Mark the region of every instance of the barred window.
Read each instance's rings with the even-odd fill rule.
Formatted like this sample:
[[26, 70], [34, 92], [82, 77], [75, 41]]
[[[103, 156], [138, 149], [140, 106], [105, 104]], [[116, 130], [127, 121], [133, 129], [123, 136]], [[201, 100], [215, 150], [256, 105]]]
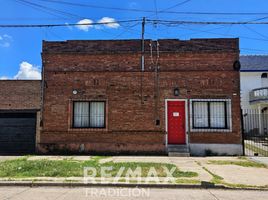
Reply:
[[193, 100], [192, 103], [192, 129], [230, 129], [230, 104], [228, 101], [212, 100], [207, 101], [203, 100]]
[[73, 102], [73, 127], [76, 128], [105, 128], [105, 102], [93, 101], [89, 101], [91, 102]]
[[[262, 73], [261, 78], [262, 83], [262, 87], [268, 87], [268, 73]], [[263, 90], [266, 91], [267, 94], [267, 90]]]

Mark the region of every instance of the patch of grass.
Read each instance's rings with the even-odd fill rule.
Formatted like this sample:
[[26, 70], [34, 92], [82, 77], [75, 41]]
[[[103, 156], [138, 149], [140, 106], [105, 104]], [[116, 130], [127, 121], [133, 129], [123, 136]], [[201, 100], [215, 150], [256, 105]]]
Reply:
[[200, 180], [188, 179], [177, 179], [176, 182], [176, 184], [199, 184], [202, 182]]
[[161, 163], [126, 162], [118, 163], [111, 162], [103, 163], [99, 163], [99, 159], [107, 158], [105, 157], [101, 157], [97, 156], [99, 157], [94, 157], [90, 160], [86, 161], [76, 161], [71, 159], [63, 160], [50, 160], [46, 159], [38, 160], [27, 160], [27, 157], [25, 157], [13, 160], [7, 160], [0, 163], [0, 177], [22, 178], [31, 177], [83, 177], [84, 173], [84, 167], [94, 167], [97, 172], [97, 177], [100, 177], [101, 167], [110, 167], [112, 168], [105, 173], [111, 174], [112, 178], [116, 176], [120, 168], [125, 168], [121, 176], [123, 178], [126, 174], [128, 169], [134, 171], [137, 167], [141, 167], [141, 173], [142, 177], [146, 177], [151, 167], [155, 168], [158, 177], [165, 177], [166, 175], [163, 167], [167, 167], [169, 170], [173, 167], [177, 168], [173, 174], [173, 176], [177, 178], [182, 177], [195, 177], [199, 175], [194, 172], [185, 171], [181, 171], [173, 164]]
[[268, 151], [267, 151], [263, 149], [247, 143], [245, 143], [245, 147], [251, 151], [254, 151], [252, 152], [257, 153], [264, 156], [267, 155], [268, 155]]
[[[166, 177], [167, 174], [166, 173], [163, 167], [167, 167], [170, 171], [173, 167], [176, 167], [176, 169], [173, 174], [174, 177], [195, 177], [199, 175], [195, 172], [193, 172], [185, 171], [187, 172], [181, 171], [173, 164], [159, 163], [154, 163], [134, 162], [122, 162], [118, 163], [108, 162], [101, 165], [102, 166], [107, 167], [111, 166], [114, 168], [110, 171], [108, 171], [112, 174], [113, 178], [118, 173], [119, 169], [123, 167], [126, 169], [130, 169], [133, 171], [139, 167], [141, 168], [141, 171], [142, 177], [146, 177], [152, 166], [156, 170], [158, 177]], [[123, 170], [125, 171], [122, 174], [122, 176], [126, 176], [127, 170]], [[96, 174], [99, 176], [100, 176], [100, 174]]]
[[243, 156], [238, 156], [238, 159], [243, 160], [248, 160], [247, 157]]
[[266, 168], [266, 165], [261, 163], [256, 162], [247, 160], [239, 161], [241, 160], [237, 161], [221, 160], [210, 160], [206, 163], [210, 164], [221, 165], [236, 165], [244, 167], [251, 167], [262, 168]]
[[268, 185], [260, 186], [253, 185], [239, 184], [234, 184], [223, 182], [222, 184], [228, 187], [233, 188], [238, 188], [243, 189], [247, 188], [256, 189], [267, 189], [268, 187]]
[[94, 162], [99, 162], [100, 160], [109, 158], [112, 156], [94, 156], [90, 158], [92, 159], [90, 160], [96, 161]]
[[[27, 158], [19, 158], [21, 159], [9, 160], [5, 161], [1, 163], [0, 164], [0, 177], [16, 177], [20, 178], [25, 177], [64, 177], [79, 176], [83, 176], [83, 169], [84, 163], [70, 160], [44, 160], [46, 159], [40, 160], [27, 160]], [[91, 165], [92, 166], [97, 165], [94, 161], [90, 163]]]
[[65, 179], [64, 182], [69, 183], [78, 183], [80, 181], [76, 180], [69, 180]]
[[63, 158], [63, 160], [71, 160], [75, 161], [74, 158], [74, 156], [69, 157]]
[[216, 174], [215, 174], [209, 170], [205, 167], [201, 167], [211, 175], [213, 176], [211, 177], [213, 177], [211, 181], [216, 184], [218, 184], [222, 183], [223, 178], [220, 176]]
[[202, 162], [196, 161], [195, 162], [200, 166], [202, 166], [201, 163]]
[[[251, 185], [239, 184], [228, 183], [224, 181], [224, 178], [216, 174], [215, 174], [209, 170], [205, 167], [202, 166], [200, 162], [196, 161], [195, 162], [199, 165], [206, 171], [210, 174], [211, 174], [213, 178], [212, 179], [210, 182], [212, 184], [220, 184], [230, 188], [238, 188], [243, 189], [247, 188], [256, 189], [268, 189], [268, 185], [260, 186]], [[247, 158], [243, 157], [245, 158], [240, 158], [243, 160], [247, 160]]]
[[[182, 179], [180, 178], [176, 180], [176, 184], [191, 184], [196, 185], [201, 183], [202, 182], [198, 180], [188, 179]], [[140, 183], [137, 181], [133, 180], [129, 180], [129, 183]], [[119, 179], [119, 182], [126, 182], [126, 179]], [[141, 181], [141, 183], [145, 183], [145, 181]], [[154, 182], [149, 182], [152, 183], [156, 183]], [[170, 183], [172, 183], [171, 181]]]
[[215, 174], [206, 168], [207, 167], [202, 166], [202, 164], [198, 161], [194, 161], [206, 171], [213, 177], [211, 181], [212, 181], [212, 183], [216, 184], [217, 183], [218, 184], [222, 183], [223, 178], [220, 176], [216, 174]]

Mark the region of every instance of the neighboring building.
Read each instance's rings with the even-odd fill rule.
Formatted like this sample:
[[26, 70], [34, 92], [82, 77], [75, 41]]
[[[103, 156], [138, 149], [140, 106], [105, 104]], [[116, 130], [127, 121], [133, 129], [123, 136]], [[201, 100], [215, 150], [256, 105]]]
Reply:
[[248, 56], [240, 56], [241, 68], [240, 72], [241, 86], [241, 106], [243, 110], [245, 128], [247, 132], [250, 132], [264, 134], [268, 134], [268, 55], [250, 55]]
[[239, 71], [236, 66], [239, 55], [239, 46], [238, 39], [193, 39], [188, 41], [178, 40], [145, 40], [144, 69], [141, 60], [141, 40], [71, 41], [54, 42], [44, 41], [42, 54], [43, 64], [43, 90], [40, 141], [38, 145], [39, 152], [45, 153], [68, 152], [95, 153], [164, 154], [168, 152], [186, 152], [189, 148], [192, 155], [203, 155], [207, 152], [236, 155], [242, 154], [240, 114], [240, 86]]
[[23, 154], [28, 153], [34, 153], [36, 149], [36, 145], [39, 141], [39, 126], [41, 95], [41, 81], [33, 81], [11, 80], [1, 80], [0, 83], [0, 154], [6, 154], [19, 153]]

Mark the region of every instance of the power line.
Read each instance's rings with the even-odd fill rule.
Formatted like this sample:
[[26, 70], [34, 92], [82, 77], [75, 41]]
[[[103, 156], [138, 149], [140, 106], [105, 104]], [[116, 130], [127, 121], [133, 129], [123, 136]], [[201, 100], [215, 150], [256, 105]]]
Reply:
[[[124, 34], [127, 32], [129, 32], [129, 33], [137, 35], [138, 32], [139, 34], [140, 30], [141, 29], [134, 29], [134, 27], [135, 27], [140, 24], [141, 24], [140, 21], [137, 22], [132, 25], [128, 25], [127, 27], [124, 23], [122, 24], [119, 25], [126, 30], [124, 30], [115, 37], [112, 39], [115, 39]], [[152, 35], [156, 33], [154, 32], [152, 32], [147, 30], [145, 34], [145, 35], [148, 34]]]
[[[238, 37], [238, 36], [230, 34], [217, 33], [209, 31], [204, 30], [200, 30], [189, 28], [184, 28], [180, 27], [179, 29], [184, 29], [189, 30], [202, 32], [211, 34], [223, 36], [228, 37]], [[251, 40], [255, 40], [268, 42], [268, 39], [264, 39], [249, 37], [243, 36], [239, 36], [239, 38], [247, 39]]]
[[241, 48], [241, 47], [239, 48], [246, 51], [257, 52], [257, 51], [260, 52], [268, 52], [268, 50], [259, 49], [245, 48]]
[[25, 5], [32, 8], [36, 10], [38, 10], [53, 16], [58, 17], [62, 17], [59, 15], [54, 13], [54, 12], [44, 9], [42, 9], [38, 7], [34, 6], [30, 4], [26, 4], [25, 2], [20, 2], [22, 1], [15, 0], [16, 2], [21, 4], [24, 5]]
[[127, 26], [121, 25], [125, 30], [118, 34], [114, 37], [111, 39], [116, 39], [121, 36], [127, 32], [132, 33], [130, 32], [137, 34], [138, 31], [131, 29], [134, 27], [138, 25], [139, 24], [141, 23], [139, 22], [136, 23], [130, 26]]
[[[146, 21], [149, 23], [153, 24], [158, 23], [164, 25], [179, 25], [183, 24], [200, 25], [241, 25], [246, 24], [251, 25], [249, 24], [262, 25], [267, 25], [268, 23], [268, 22], [235, 22], [227, 21], [229, 22], [223, 21], [179, 21], [161, 20], [157, 20], [147, 19]], [[1, 29], [2, 28], [31, 28], [48, 27], [52, 27], [71, 26], [77, 26], [78, 24], [31, 24], [0, 24]], [[135, 22], [142, 21], [139, 19], [134, 19], [132, 20], [126, 20], [110, 22], [105, 22], [101, 23], [99, 22], [87, 23], [79, 24], [79, 25], [83, 26], [83, 25], [87, 26], [90, 25], [103, 25], [107, 24], [122, 23]]]
[[[184, 28], [180, 27], [179, 29], [189, 30], [202, 32], [205, 33], [213, 34], [214, 35], [218, 35], [226, 37], [238, 37], [238, 36], [236, 35], [228, 34], [218, 33], [212, 32], [209, 30], [205, 31], [207, 30], [201, 30], [189, 28]], [[239, 37], [240, 38], [252, 40], [263, 41], [268, 42], [268, 38], [266, 41], [266, 39], [256, 38], [244, 36], [239, 36]]]
[[[196, 34], [200, 34], [200, 31], [207, 31], [205, 32], [213, 31], [225, 28], [225, 26], [220, 26], [222, 27], [218, 27], [205, 30], [200, 30], [196, 29], [194, 30], [192, 29], [190, 30], [195, 32], [193, 33], [188, 34], [190, 33], [188, 33], [181, 35], [180, 36], [180, 37], [187, 36], [191, 36]], [[186, 28], [179, 27], [179, 29], [184, 29], [185, 31]]]
[[84, 17], [78, 15], [63, 11], [56, 9], [41, 5], [41, 4], [34, 3], [26, 0], [15, 0], [19, 3], [24, 3], [22, 4], [27, 5], [31, 7], [38, 8], [42, 10], [44, 12], [52, 11], [50, 12], [55, 13], [56, 13], [61, 15], [69, 17], [84, 18]]
[[[156, 15], [157, 20], [158, 18], [158, 13], [163, 13], [168, 11], [169, 10], [182, 5], [192, 0], [184, 0], [186, 1], [180, 2], [170, 7], [160, 10], [161, 11], [156, 10], [156, 13], [157, 14], [153, 14], [145, 17], [147, 18], [154, 17], [152, 16]], [[156, 9], [157, 3], [156, 5], [156, 0], [154, 0], [155, 6]]]
[[[245, 16], [252, 15], [268, 15], [268, 13], [266, 12], [209, 12], [189, 11], [167, 11], [169, 10], [176, 7], [180, 5], [182, 5], [190, 1], [191, 0], [186, 0], [184, 1], [179, 3], [173, 6], [167, 8], [158, 12], [172, 14], [192, 15], [247, 15]], [[62, 4], [63, 4], [71, 6], [84, 7], [88, 7], [98, 9], [103, 9], [119, 11], [139, 12], [146, 13], [155, 13], [155, 10], [148, 10], [129, 8], [112, 7], [106, 6], [102, 6], [91, 4], [79, 3], [75, 3], [66, 1], [52, 0], [38, 0], [41, 1], [49, 3]]]
[[254, 22], [263, 20], [268, 18], [267, 15], [266, 17], [258, 18], [251, 21], [249, 22]]
[[155, 13], [157, 20], [158, 18], [158, 13], [157, 4], [157, 0], [154, 0]]
[[[167, 13], [169, 10], [182, 5], [187, 3], [191, 1], [192, 0], [186, 0], [182, 2], [180, 2], [174, 5], [167, 8], [161, 10], [156, 13], [156, 16], [158, 16], [158, 13]], [[149, 15], [151, 16], [147, 16], [147, 18], [150, 17], [155, 16], [153, 15]], [[155, 1], [155, 6], [156, 4], [156, 0]]]
[[175, 5], [162, 10], [161, 12], [165, 12], [176, 7], [183, 5], [191, 1], [192, 0], [185, 0], [185, 1], [175, 4]]
[[198, 12], [188, 11], [181, 12], [173, 11], [169, 11], [164, 13], [177, 14], [194, 15], [247, 15], [245, 16], [252, 15], [268, 15], [268, 13], [262, 12], [200, 12], [196, 11]]
[[48, 21], [65, 20], [70, 20], [70, 18], [65, 18], [56, 16], [58, 17], [56, 18], [36, 18], [24, 17], [8, 18], [0, 18], [0, 21], [39, 21], [43, 20]]
[[139, 22], [142, 20], [136, 19], [132, 20], [124, 20], [120, 21], [106, 22], [95, 22], [91, 23], [71, 24], [73, 23], [69, 24], [20, 24], [12, 25], [0, 24], [0, 28], [33, 28], [50, 27], [56, 27], [73, 26], [77, 26], [77, 25], [81, 26], [98, 25], [103, 25], [114, 24], [119, 23], [117, 24], [123, 23], [136, 22], [140, 21]]
[[[157, 0], [154, 0], [155, 14], [154, 14], [147, 16], [146, 17], [146, 18], [150, 18], [151, 17], [156, 16], [157, 21], [159, 19], [158, 17], [158, 13], [162, 13], [169, 10], [182, 5], [192, 0], [185, 0], [174, 5], [167, 8], [163, 9], [159, 11], [158, 12], [157, 5]], [[157, 23], [152, 24], [155, 26], [153, 27], [157, 28]], [[156, 29], [155, 34], [156, 37], [157, 35], [157, 29]]]
[[252, 32], [253, 32], [258, 35], [266, 39], [268, 39], [268, 36], [264, 35], [265, 34], [260, 33], [257, 31], [251, 28], [246, 26], [247, 25], [243, 25], [244, 27]]
[[231, 21], [188, 21], [170, 20], [153, 20], [149, 19], [146, 21], [153, 23], [157, 23], [165, 25], [165, 24], [169, 25], [186, 24], [194, 24], [205, 25], [203, 24], [210, 25], [233, 25], [250, 24], [260, 25], [263, 24], [268, 24], [268, 22], [257, 22], [239, 21], [235, 22]]

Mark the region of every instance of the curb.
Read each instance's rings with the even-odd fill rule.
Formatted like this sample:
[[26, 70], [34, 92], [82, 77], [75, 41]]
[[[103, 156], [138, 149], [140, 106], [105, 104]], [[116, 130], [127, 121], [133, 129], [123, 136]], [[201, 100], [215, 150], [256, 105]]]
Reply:
[[234, 190], [253, 190], [264, 191], [268, 191], [268, 188], [244, 188], [228, 187], [224, 185], [218, 184], [214, 185], [214, 184], [165, 184], [145, 184], [123, 183], [114, 183], [116, 184], [110, 183], [84, 183], [78, 182], [80, 183], [68, 182], [46, 182], [18, 181], [1, 181], [0, 183], [0, 187], [12, 187], [16, 186], [23, 187], [118, 187], [139, 188], [148, 188], [169, 189], [213, 189]]

